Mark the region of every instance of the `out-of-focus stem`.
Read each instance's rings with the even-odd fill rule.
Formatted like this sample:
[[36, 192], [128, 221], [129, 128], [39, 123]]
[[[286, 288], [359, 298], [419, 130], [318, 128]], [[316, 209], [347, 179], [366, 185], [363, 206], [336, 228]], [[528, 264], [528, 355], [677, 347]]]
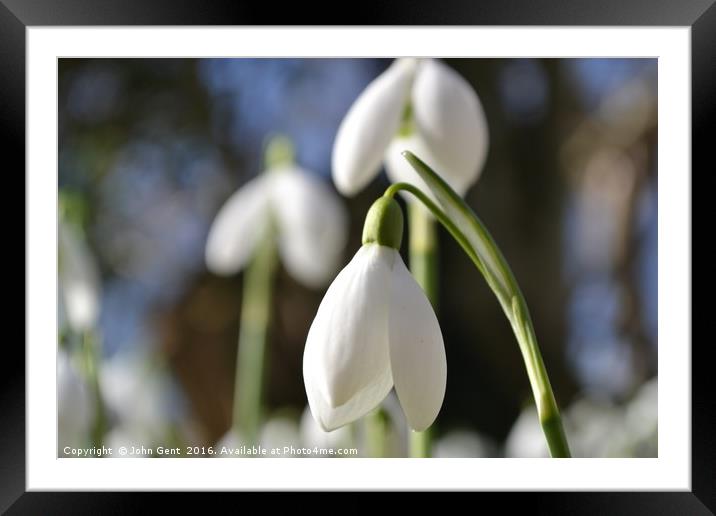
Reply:
[[261, 415], [261, 406], [264, 378], [264, 368], [266, 341], [271, 318], [273, 279], [277, 263], [276, 249], [272, 233], [268, 230], [262, 240], [252, 261], [245, 272], [237, 356], [233, 413], [233, 427], [247, 444], [256, 444]]
[[365, 417], [366, 441], [368, 456], [374, 458], [381, 458], [386, 456], [386, 441], [387, 423], [386, 416], [380, 407], [379, 407]]

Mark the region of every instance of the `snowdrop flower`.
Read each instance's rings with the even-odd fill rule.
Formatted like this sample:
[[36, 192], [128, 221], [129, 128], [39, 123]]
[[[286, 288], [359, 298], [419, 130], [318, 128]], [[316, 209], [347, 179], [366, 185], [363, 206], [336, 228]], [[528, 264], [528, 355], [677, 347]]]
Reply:
[[91, 425], [95, 416], [94, 406], [90, 390], [67, 352], [59, 350], [57, 358], [58, 418], [58, 446], [60, 451], [66, 446], [82, 446], [88, 442]]
[[332, 160], [334, 183], [343, 195], [353, 195], [366, 186], [377, 174], [383, 161], [390, 181], [411, 183], [426, 192], [431, 192], [410, 165], [401, 155], [401, 151], [410, 150], [438, 172], [458, 194], [463, 195], [478, 178], [487, 155], [488, 133], [485, 115], [479, 99], [468, 83], [450, 67], [434, 59], [402, 59], [397, 60], [368, 86], [351, 107], [339, 128], [334, 145]]
[[435, 314], [423, 291], [410, 274], [398, 251], [402, 239], [403, 219], [401, 208], [393, 198], [382, 197], [369, 209], [363, 232], [363, 244], [352, 260], [335, 278], [321, 303], [308, 334], [303, 363], [304, 380], [312, 415], [326, 432], [338, 428], [363, 416], [380, 404], [394, 385], [411, 429], [418, 431], [425, 430], [433, 423], [441, 407], [446, 387], [446, 360], [442, 334]]
[[59, 259], [58, 276], [58, 282], [60, 317], [61, 324], [67, 323], [72, 330], [79, 332], [86, 331], [95, 325], [99, 312], [99, 284], [97, 267], [90, 250], [73, 225], [64, 222], [60, 219], [58, 227], [58, 255]]
[[318, 287], [326, 284], [338, 268], [347, 233], [347, 214], [338, 197], [317, 177], [294, 165], [279, 165], [251, 180], [230, 197], [218, 214], [210, 230], [205, 253], [207, 265], [212, 272], [224, 275], [233, 274], [247, 265], [262, 238], [273, 224], [276, 229], [279, 253], [288, 272], [297, 280], [310, 287]]

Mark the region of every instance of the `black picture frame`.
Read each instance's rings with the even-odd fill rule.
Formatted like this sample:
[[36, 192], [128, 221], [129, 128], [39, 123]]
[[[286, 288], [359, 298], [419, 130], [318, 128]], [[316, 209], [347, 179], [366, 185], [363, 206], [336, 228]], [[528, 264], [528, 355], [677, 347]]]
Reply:
[[[711, 135], [716, 111], [716, 7], [713, 0], [531, 0], [454, 1], [420, 5], [405, 1], [384, 1], [374, 5], [356, 4], [352, 13], [347, 10], [328, 12], [320, 6], [258, 3], [222, 0], [207, 1], [67, 0], [0, 0], [0, 118], [7, 179], [15, 178], [19, 184], [6, 199], [19, 199], [18, 190], [25, 192], [25, 150], [25, 92], [26, 28], [37, 25], [276, 25], [289, 24], [372, 25], [562, 25], [691, 26], [692, 55], [692, 181], [696, 170], [711, 180], [714, 172]], [[713, 397], [716, 387], [707, 354], [712, 346], [710, 339], [692, 339], [692, 343], [671, 343], [692, 347], [692, 490], [688, 492], [649, 492], [531, 493], [502, 495], [486, 493], [507, 512], [528, 503], [531, 512], [553, 514], [714, 514], [716, 508], [716, 434]], [[107, 493], [27, 493], [25, 487], [25, 352], [17, 340], [6, 337], [3, 353], [0, 398], [0, 510], [11, 514], [100, 513], [109, 506], [115, 512], [144, 512], [154, 495]], [[19, 231], [17, 210], [13, 209], [5, 220]], [[187, 509], [187, 496], [172, 494], [172, 500]], [[21, 253], [7, 253], [10, 259], [19, 262]], [[708, 219], [692, 216], [693, 224]], [[208, 501], [202, 500], [201, 507], [206, 510]], [[23, 268], [27, 258], [23, 247]], [[692, 329], [697, 321], [692, 316]]]

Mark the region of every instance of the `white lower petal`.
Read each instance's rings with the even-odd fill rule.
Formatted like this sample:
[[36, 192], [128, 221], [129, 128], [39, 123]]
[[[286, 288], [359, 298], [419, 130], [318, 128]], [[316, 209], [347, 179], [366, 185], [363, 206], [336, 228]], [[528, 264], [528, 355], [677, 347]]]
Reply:
[[412, 60], [398, 59], [387, 70], [368, 85], [351, 107], [340, 126], [335, 140], [332, 157], [333, 178], [338, 190], [345, 195], [353, 195], [365, 187], [378, 172], [386, 149], [399, 127], [414, 75], [416, 63]]
[[480, 100], [470, 84], [451, 68], [436, 59], [422, 61], [412, 92], [413, 109], [417, 130], [431, 150], [437, 161], [435, 169], [461, 196], [478, 179], [486, 158], [488, 147], [488, 129], [485, 115]]
[[205, 253], [207, 268], [217, 274], [228, 275], [237, 272], [246, 265], [250, 259], [263, 232], [267, 223], [269, 196], [269, 184], [267, 175], [264, 174], [248, 182], [230, 197], [222, 207], [216, 217], [209, 231]]
[[385, 397], [392, 384], [388, 346], [387, 319], [389, 284], [393, 264], [399, 256], [395, 250], [387, 247], [372, 244], [361, 247], [352, 260], [338, 275], [329, 288], [318, 310], [309, 332], [304, 353], [304, 379], [310, 404], [315, 415], [324, 428], [334, 428], [360, 416], [370, 410]]
[[271, 189], [272, 209], [276, 216], [279, 227], [279, 249], [284, 265], [292, 277], [310, 287], [322, 286], [332, 279], [339, 267], [347, 237], [348, 216], [342, 201], [325, 183], [310, 173], [297, 168], [271, 171], [272, 185]]
[[429, 301], [401, 260], [396, 260], [391, 283], [389, 314], [389, 342], [392, 373], [397, 394], [411, 428], [417, 431], [425, 430], [433, 423], [441, 408], [446, 388], [447, 368], [443, 339], [437, 318]]
[[322, 376], [324, 396], [333, 407], [343, 405], [359, 391], [374, 382], [389, 361], [387, 315], [389, 284], [393, 263], [398, 255], [394, 249], [374, 244], [362, 246], [348, 265], [341, 271], [328, 290], [319, 308], [308, 334], [306, 348], [314, 349]]
[[304, 380], [310, 409], [315, 419], [324, 431], [330, 432], [359, 419], [378, 407], [393, 387], [393, 382], [389, 361], [382, 365], [370, 384], [359, 390], [343, 404], [335, 407], [327, 400], [316, 380], [321, 373], [315, 369], [318, 361], [309, 354], [304, 356]]

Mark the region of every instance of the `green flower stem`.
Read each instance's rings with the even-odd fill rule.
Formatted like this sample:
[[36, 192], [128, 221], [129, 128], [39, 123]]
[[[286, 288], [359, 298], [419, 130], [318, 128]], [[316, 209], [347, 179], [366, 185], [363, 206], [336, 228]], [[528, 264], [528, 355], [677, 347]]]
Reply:
[[91, 330], [87, 330], [81, 333], [82, 360], [85, 376], [90, 389], [93, 400], [95, 417], [90, 430], [90, 438], [93, 446], [98, 447], [102, 446], [107, 429], [107, 422], [104, 403], [101, 393], [99, 375], [100, 377], [100, 356], [101, 356], [99, 339]]
[[[278, 262], [275, 234], [275, 222], [269, 215], [264, 234], [251, 261], [244, 274], [244, 283], [237, 354], [233, 404], [232, 427], [246, 443], [252, 445], [257, 443], [261, 416], [262, 393], [265, 380], [265, 351], [269, 325], [270, 327], [274, 277]], [[264, 155], [264, 165], [267, 173], [293, 162], [294, 150], [291, 139], [277, 133], [267, 140]]]
[[233, 414], [233, 429], [249, 444], [257, 443], [261, 412], [261, 404], [264, 379], [264, 366], [266, 341], [271, 318], [272, 293], [273, 279], [278, 260], [272, 231], [268, 230], [264, 236], [250, 264], [245, 272], [236, 367]]
[[[405, 156], [418, 173], [444, 195], [453, 210], [461, 216], [461, 220], [454, 221], [423, 192], [415, 186], [405, 183], [397, 183], [389, 187], [384, 195], [392, 198], [398, 191], [406, 191], [412, 194], [422, 202], [460, 245], [482, 274], [498, 299], [511, 325], [519, 345], [535, 400], [539, 419], [552, 457], [570, 457], [569, 449], [558, 409], [547, 373], [538, 346], [532, 322], [528, 312], [527, 305], [508, 264], [484, 225], [461, 198], [424, 163], [407, 151]], [[471, 241], [463, 230], [470, 230], [473, 237]]]
[[[438, 304], [438, 279], [437, 230], [434, 217], [422, 206], [416, 203], [408, 203], [409, 234], [409, 261], [411, 273], [422, 288], [433, 307], [437, 312]], [[422, 432], [410, 431], [409, 440], [410, 456], [416, 458], [429, 457], [431, 452], [431, 438], [430, 429]]]

